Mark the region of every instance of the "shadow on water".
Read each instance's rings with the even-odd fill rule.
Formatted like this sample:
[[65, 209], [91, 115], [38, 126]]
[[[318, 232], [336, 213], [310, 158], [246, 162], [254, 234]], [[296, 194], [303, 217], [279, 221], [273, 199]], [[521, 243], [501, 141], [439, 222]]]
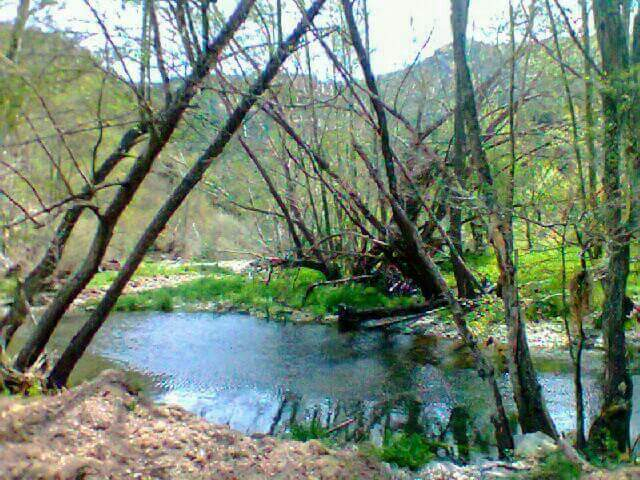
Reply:
[[[227, 424], [246, 433], [284, 434], [300, 423], [319, 425], [324, 431], [334, 429], [333, 437], [341, 440], [369, 439], [379, 444], [388, 431], [418, 432], [455, 447], [455, 455], [467, 459], [471, 450], [487, 450], [492, 438], [489, 416], [492, 403], [485, 387], [472, 369], [466, 351], [454, 342], [441, 339], [371, 331], [339, 333], [334, 327], [319, 325], [298, 325], [260, 320], [245, 314], [169, 313], [116, 313], [96, 338], [72, 377], [72, 383], [84, 380], [107, 368], [125, 369], [130, 379], [158, 401], [178, 404], [212, 422]], [[535, 358], [549, 408], [561, 431], [573, 430], [575, 424], [570, 362], [561, 355]], [[595, 374], [600, 360], [589, 352], [585, 364], [587, 411], [595, 413], [598, 404]], [[54, 347], [61, 348], [83, 321], [82, 315], [68, 315], [54, 338]], [[503, 373], [499, 384], [507, 392], [509, 378]], [[638, 415], [634, 414], [634, 431], [636, 426]], [[507, 394], [508, 408], [513, 409]]]

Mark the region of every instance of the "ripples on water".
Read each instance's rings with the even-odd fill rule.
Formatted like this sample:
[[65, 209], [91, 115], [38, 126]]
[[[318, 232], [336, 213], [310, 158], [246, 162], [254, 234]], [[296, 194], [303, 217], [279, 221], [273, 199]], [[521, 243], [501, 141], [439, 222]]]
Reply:
[[[341, 430], [339, 436], [346, 440], [369, 437], [378, 442], [386, 429], [419, 431], [444, 439], [450, 435], [448, 426], [453, 412], [455, 420], [464, 419], [471, 438], [481, 443], [491, 438], [489, 415], [492, 404], [485, 387], [471, 368], [466, 354], [453, 343], [432, 338], [370, 331], [340, 333], [333, 327], [321, 325], [299, 325], [265, 321], [244, 314], [172, 313], [145, 313], [115, 313], [95, 340], [72, 379], [78, 381], [114, 365], [124, 369], [159, 401], [178, 404], [214, 423], [223, 423], [246, 433], [284, 433], [291, 423], [314, 420], [331, 428], [349, 419], [350, 426]], [[569, 360], [537, 359], [540, 377], [551, 414], [562, 431], [575, 429], [573, 390]], [[70, 316], [60, 328], [56, 340], [61, 345], [81, 323], [82, 318]], [[591, 373], [586, 374], [587, 411], [595, 411], [597, 404], [596, 386]], [[588, 371], [594, 371], [597, 361], [588, 354], [586, 363]], [[504, 389], [508, 389], [508, 377], [504, 375], [499, 381]], [[638, 415], [634, 412], [633, 431], [636, 427]], [[640, 380], [635, 378], [636, 391]]]

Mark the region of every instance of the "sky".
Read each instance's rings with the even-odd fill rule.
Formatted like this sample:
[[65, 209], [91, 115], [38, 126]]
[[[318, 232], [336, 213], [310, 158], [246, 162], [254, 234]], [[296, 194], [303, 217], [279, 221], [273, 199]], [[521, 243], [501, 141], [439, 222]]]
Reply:
[[[452, 41], [450, 22], [450, 0], [368, 0], [370, 12], [371, 40], [374, 51], [372, 58], [376, 73], [384, 73], [398, 69], [411, 62], [426, 40], [430, 40], [425, 50], [426, 56]], [[507, 16], [508, 0], [472, 0], [470, 5], [469, 26], [469, 36], [482, 37], [489, 34]]]
[[[367, 0], [370, 13], [372, 56], [372, 63], [376, 74], [382, 74], [397, 70], [411, 63], [428, 38], [428, 45], [423, 51], [423, 57], [428, 56], [441, 47], [451, 42], [450, 13], [450, 0]], [[469, 20], [469, 37], [486, 40], [495, 39], [496, 28], [508, 18], [508, 0], [471, 0]], [[58, 10], [53, 17], [60, 27], [85, 30], [89, 27], [98, 29], [94, 22], [86, 23], [92, 19], [89, 11], [83, 0], [57, 0]], [[125, 12], [121, 10], [122, 0], [89, 0], [100, 12], [105, 14], [110, 24], [137, 32], [138, 15]], [[17, 0], [0, 0], [0, 21], [10, 21], [14, 19]], [[218, 2], [223, 11], [227, 13], [235, 6], [237, 0], [219, 0]], [[299, 19], [291, 10], [285, 21], [290, 27]], [[575, 4], [575, 0], [563, 0], [563, 5]], [[96, 35], [96, 41], [100, 35]]]

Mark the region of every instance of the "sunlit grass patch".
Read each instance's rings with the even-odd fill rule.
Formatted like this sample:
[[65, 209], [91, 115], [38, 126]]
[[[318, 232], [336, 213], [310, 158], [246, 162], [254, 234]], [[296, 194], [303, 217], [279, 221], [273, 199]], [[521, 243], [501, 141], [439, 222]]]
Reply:
[[275, 272], [269, 278], [264, 274], [247, 275], [222, 271], [173, 286], [124, 295], [117, 301], [116, 310], [124, 311], [147, 310], [157, 310], [170, 311], [179, 304], [194, 304], [206, 302], [224, 302], [235, 308], [264, 311], [268, 312], [282, 308], [288, 308], [307, 311], [317, 316], [336, 313], [340, 305], [358, 309], [407, 305], [418, 300], [414, 297], [402, 296], [389, 296], [379, 287], [356, 284], [318, 287], [305, 299], [308, 287], [324, 279], [322, 275], [315, 271], [307, 269], [294, 269]]

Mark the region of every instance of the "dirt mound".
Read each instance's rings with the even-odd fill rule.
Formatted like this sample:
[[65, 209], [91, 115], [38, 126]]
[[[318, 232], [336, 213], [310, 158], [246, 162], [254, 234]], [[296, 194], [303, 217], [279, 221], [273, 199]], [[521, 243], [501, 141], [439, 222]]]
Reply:
[[139, 479], [351, 479], [388, 478], [388, 474], [381, 465], [352, 451], [334, 451], [317, 442], [305, 443], [281, 440], [270, 437], [257, 438], [245, 436], [226, 427], [210, 424], [178, 407], [153, 405], [129, 391], [119, 373], [109, 370], [94, 381], [57, 395], [28, 400], [4, 399], [0, 400], [0, 479], [75, 479], [80, 478]]

